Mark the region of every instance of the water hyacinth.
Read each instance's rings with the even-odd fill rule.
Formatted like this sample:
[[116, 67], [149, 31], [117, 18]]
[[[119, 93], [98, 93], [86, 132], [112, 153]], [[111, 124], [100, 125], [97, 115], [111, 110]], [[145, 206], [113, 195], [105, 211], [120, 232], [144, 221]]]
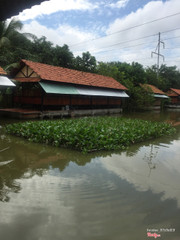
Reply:
[[28, 121], [23, 123], [19, 123], [11, 124], [6, 126], [6, 131], [11, 134], [28, 139], [30, 141], [40, 143], [50, 144], [59, 147], [67, 147], [85, 152], [93, 151], [98, 150], [107, 150], [124, 149], [128, 146], [135, 143], [159, 137], [164, 135], [168, 135], [174, 133], [175, 129], [170, 125], [166, 123], [154, 122], [136, 119], [130, 119], [118, 117], [111, 117], [105, 116], [103, 117], [88, 117], [73, 119], [48, 120], [38, 121]]

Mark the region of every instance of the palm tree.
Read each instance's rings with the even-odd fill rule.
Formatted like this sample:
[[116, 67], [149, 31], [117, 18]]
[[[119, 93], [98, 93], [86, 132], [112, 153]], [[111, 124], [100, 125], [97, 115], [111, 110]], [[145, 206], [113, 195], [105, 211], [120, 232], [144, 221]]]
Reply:
[[19, 32], [17, 31], [22, 29], [23, 25], [20, 21], [15, 19], [14, 17], [9, 23], [6, 21], [1, 21], [0, 24], [0, 49], [5, 46], [9, 46], [11, 42], [11, 41], [17, 34]]

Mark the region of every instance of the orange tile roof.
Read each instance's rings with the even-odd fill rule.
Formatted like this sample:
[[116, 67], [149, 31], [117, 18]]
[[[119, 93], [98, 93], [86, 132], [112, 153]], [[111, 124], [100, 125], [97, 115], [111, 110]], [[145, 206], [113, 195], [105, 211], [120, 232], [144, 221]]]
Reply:
[[150, 88], [153, 93], [156, 94], [163, 94], [164, 96], [165, 93], [153, 85], [147, 84], [142, 84], [141, 86], [146, 90], [148, 90]]
[[169, 88], [178, 95], [180, 95], [180, 89], [179, 89]]
[[179, 95], [177, 94], [172, 92], [170, 93], [167, 92], [167, 95], [170, 97], [177, 97]]
[[0, 75], [7, 75], [7, 73], [3, 70], [4, 69], [0, 67]]
[[34, 62], [27, 60], [20, 60], [28, 66], [43, 80], [54, 81], [63, 83], [67, 83], [83, 85], [90, 86], [100, 87], [116, 89], [123, 90], [127, 90], [127, 88], [111, 77], [109, 77], [92, 73], [82, 72], [83, 71], [74, 70], [66, 68], [49, 65], [36, 62]]

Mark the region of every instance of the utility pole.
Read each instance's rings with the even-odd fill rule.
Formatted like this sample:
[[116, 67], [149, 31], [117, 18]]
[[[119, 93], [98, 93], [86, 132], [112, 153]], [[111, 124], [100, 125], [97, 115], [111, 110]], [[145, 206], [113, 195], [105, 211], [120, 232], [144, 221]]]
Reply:
[[157, 55], [157, 79], [159, 76], [159, 65], [160, 57], [162, 57], [164, 62], [164, 55], [160, 54], [160, 50], [161, 44], [163, 44], [163, 48], [165, 48], [165, 44], [162, 40], [161, 42], [161, 35], [159, 31], [158, 38], [158, 44], [156, 48], [155, 52], [151, 52], [151, 56], [152, 58], [154, 53], [155, 54]]

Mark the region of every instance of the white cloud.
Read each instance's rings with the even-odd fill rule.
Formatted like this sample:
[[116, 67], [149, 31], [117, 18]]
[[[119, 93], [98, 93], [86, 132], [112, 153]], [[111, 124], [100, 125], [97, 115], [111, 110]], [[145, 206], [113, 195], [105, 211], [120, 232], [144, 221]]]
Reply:
[[36, 5], [29, 9], [24, 10], [23, 12], [18, 15], [18, 18], [22, 21], [28, 20], [29, 19], [33, 19], [37, 17], [38, 16], [44, 15], [48, 15], [59, 11], [80, 10], [91, 10], [97, 7], [95, 4], [91, 4], [89, 1], [83, 0], [60, 0], [62, 1], [56, 0], [51, 0], [43, 2], [39, 5]]
[[[109, 35], [109, 45], [113, 45], [113, 43], [123, 43], [113, 47], [115, 48], [116, 54], [119, 52], [119, 60], [123, 60], [128, 62], [135, 61], [141, 57], [143, 58], [142, 64], [145, 62], [148, 64], [148, 59], [145, 61], [143, 60], [147, 57], [147, 50], [149, 50], [148, 58], [151, 54], [151, 51], [155, 51], [156, 46], [158, 41], [158, 33], [161, 32], [162, 39], [167, 38], [168, 33], [162, 33], [179, 27], [178, 23], [180, 20], [180, 15], [178, 15], [157, 21], [152, 20], [163, 18], [177, 13], [180, 6], [179, 4], [179, 0], [171, 0], [166, 2], [158, 1], [152, 1], [147, 4], [142, 8], [138, 9], [136, 12], [132, 12], [128, 15], [123, 18], [116, 19], [113, 23], [110, 24], [108, 30], [107, 28], [106, 34]], [[129, 49], [129, 54], [124, 55], [125, 51], [127, 53], [128, 49], [124, 50], [117, 48], [120, 48], [133, 45], [137, 45], [144, 42], [148, 44], [153, 41], [155, 42], [148, 45], [150, 47], [144, 51], [144, 46], [132, 48]], [[177, 31], [169, 32], [169, 36], [173, 37], [177, 35]], [[173, 46], [174, 44], [178, 45], [180, 40], [177, 37], [176, 41], [173, 41]], [[139, 39], [145, 36], [155, 35], [153, 34], [157, 34], [156, 36], [142, 39]], [[166, 46], [169, 46], [169, 41], [164, 41]], [[165, 57], [168, 62], [168, 54], [170, 53], [166, 52], [167, 55]], [[133, 28], [130, 27], [141, 25], [141, 26]], [[133, 53], [133, 49], [136, 50], [136, 54]], [[154, 57], [154, 64], [156, 63], [156, 59]], [[162, 54], [166, 54], [165, 53], [162, 49]], [[144, 23], [151, 22], [153, 23], [146, 24]], [[123, 31], [124, 29], [128, 29], [127, 31]], [[116, 34], [112, 34], [116, 32], [120, 32]], [[136, 39], [140, 40], [132, 41]]]
[[[172, 48], [180, 46], [180, 38], [177, 37], [180, 35], [180, 29], [175, 31], [167, 32], [176, 28], [179, 28], [180, 14], [170, 17], [166, 17], [177, 13], [180, 7], [179, 0], [170, 0], [165, 2], [159, 1], [151, 1], [143, 7], [134, 12], [132, 12], [124, 17], [118, 18], [111, 22], [108, 27], [101, 28], [104, 32], [105, 37], [101, 38], [98, 34], [96, 24], [92, 24], [92, 28], [84, 30], [82, 24], [75, 27], [69, 24], [64, 25], [60, 25], [55, 29], [48, 28], [35, 21], [28, 24], [25, 24], [24, 31], [33, 33], [39, 37], [45, 35], [47, 39], [58, 45], [68, 44], [75, 55], [81, 55], [82, 52], [90, 51], [91, 54], [95, 56], [98, 61], [125, 61], [130, 63], [133, 61], [137, 61], [145, 66], [150, 66], [157, 63], [157, 59], [155, 55], [151, 59], [151, 52], [155, 51], [158, 41], [158, 33], [161, 32], [161, 38], [165, 43], [166, 50], [161, 49], [161, 54], [165, 55], [165, 64], [170, 65], [176, 65], [180, 67], [180, 63], [178, 57], [180, 54], [180, 49], [175, 49], [173, 52]], [[61, 3], [61, 10], [75, 9], [88, 10], [96, 8], [98, 3], [92, 6], [91, 3], [81, 0], [77, 1], [73, 0], [63, 0]], [[127, 1], [119, 1], [115, 4], [121, 4], [127, 4]], [[159, 19], [162, 18], [162, 20], [154, 21], [155, 19]], [[52, 13], [50, 6], [48, 11]], [[161, 58], [159, 63], [163, 63]], [[152, 36], [150, 37], [142, 38], [146, 36]], [[58, 6], [56, 6], [56, 10], [58, 10]], [[114, 10], [111, 8], [112, 14]], [[127, 28], [129, 30], [122, 31]], [[101, 6], [102, 2], [98, 4]], [[167, 38], [173, 38], [170, 40]]]
[[[174, 15], [176, 16], [166, 17], [174, 14], [178, 12], [179, 4], [179, 0], [171, 0], [166, 2], [158, 1], [152, 1], [147, 4], [142, 8], [138, 9], [136, 12], [132, 12], [128, 15], [122, 18], [117, 19], [109, 25], [105, 32], [106, 37], [98, 39], [77, 45], [76, 48], [72, 48], [73, 51], [77, 50], [84, 51], [90, 51], [92, 55], [96, 56], [98, 61], [123, 61], [131, 63], [131, 62], [136, 61], [146, 66], [151, 66], [157, 63], [157, 56], [155, 55], [151, 59], [151, 52], [155, 51], [158, 41], [158, 33], [161, 32], [161, 39], [164, 41], [166, 49], [161, 48], [161, 54], [163, 54], [165, 58], [165, 63], [161, 57], [160, 60], [160, 64], [164, 63], [168, 65], [177, 65], [179, 68], [180, 66], [179, 58], [175, 58], [180, 54], [180, 49], [176, 49], [173, 53], [172, 47], [180, 45], [180, 38], [177, 38], [180, 34], [180, 29], [176, 31], [166, 32], [174, 29], [179, 28], [180, 14]], [[163, 18], [162, 20], [154, 21], [154, 20]], [[169, 41], [168, 38], [172, 38], [177, 37]], [[174, 59], [171, 57], [174, 56]], [[125, 29], [129, 29], [125, 31]]]
[[81, 31], [78, 27], [72, 27], [69, 25], [59, 25], [58, 28], [55, 29], [44, 26], [34, 20], [30, 23], [26, 24], [24, 24], [23, 31], [24, 32], [32, 33], [39, 37], [45, 36], [49, 42], [50, 40], [54, 45], [58, 45], [61, 46], [65, 44], [69, 45], [69, 46], [80, 42], [87, 41], [95, 37], [92, 33], [84, 31], [85, 32]]
[[128, 4], [129, 0], [120, 0], [115, 3], [112, 3], [108, 5], [108, 7], [115, 8], [123, 8]]

